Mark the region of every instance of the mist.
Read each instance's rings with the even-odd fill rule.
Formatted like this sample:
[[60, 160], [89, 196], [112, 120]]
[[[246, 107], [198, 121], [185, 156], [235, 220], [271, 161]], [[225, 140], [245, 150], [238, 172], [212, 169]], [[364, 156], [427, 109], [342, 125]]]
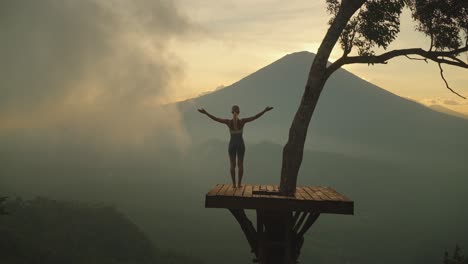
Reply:
[[179, 58], [168, 50], [168, 43], [175, 38], [182, 38], [194, 30], [194, 26], [182, 15], [172, 1], [106, 1], [100, 0], [66, 1], [46, 0], [42, 1], [5, 1], [0, 4], [0, 29], [2, 33], [0, 48], [0, 136], [20, 136], [28, 140], [47, 141], [58, 141], [62, 144], [72, 141], [90, 146], [103, 145], [107, 148], [144, 146], [149, 142], [155, 144], [172, 140], [182, 147], [188, 142], [176, 108], [162, 105], [175, 89], [179, 89], [178, 82], [183, 79], [183, 66]]

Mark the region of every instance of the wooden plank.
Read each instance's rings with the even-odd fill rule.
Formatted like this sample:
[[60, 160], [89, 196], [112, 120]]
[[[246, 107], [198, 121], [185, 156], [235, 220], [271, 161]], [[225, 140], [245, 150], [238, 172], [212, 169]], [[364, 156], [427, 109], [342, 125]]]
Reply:
[[301, 200], [313, 200], [313, 198], [308, 194], [306, 192], [302, 187], [296, 187], [296, 194], [301, 197]]
[[294, 198], [298, 200], [305, 200], [301, 194], [300, 193], [296, 191], [294, 194]]
[[[211, 195], [205, 195], [205, 207], [210, 208], [247, 209], [281, 211], [288, 211], [341, 214], [354, 214], [354, 202], [349, 200], [345, 197], [331, 188], [327, 187], [298, 187], [296, 190], [296, 196], [291, 196], [269, 195], [265, 194], [261, 195], [253, 195], [253, 189], [259, 190], [263, 186], [257, 185], [244, 185], [243, 188], [232, 188], [232, 184], [217, 184], [210, 191]], [[267, 190], [272, 188], [265, 185]], [[219, 190], [214, 196], [215, 189]], [[324, 195], [328, 198], [323, 200]], [[275, 186], [272, 185], [274, 191]]]
[[260, 197], [252, 197], [248, 198], [244, 197], [228, 196], [206, 196], [205, 203], [205, 207], [210, 208], [248, 209], [255, 209], [277, 211], [296, 211], [322, 213], [343, 214], [354, 214], [354, 209], [353, 202], [322, 201], [308, 200], [299, 200], [283, 197], [282, 199], [278, 198], [276, 199]]
[[263, 195], [263, 197], [268, 198], [276, 199], [289, 200], [297, 200], [296, 197], [289, 196], [275, 195]]
[[300, 200], [304, 200], [308, 199], [304, 196], [303, 192], [305, 191], [301, 190], [298, 186], [296, 189], [295, 196], [295, 198]]
[[209, 195], [216, 195], [219, 191], [222, 188], [223, 184], [215, 184], [217, 185], [206, 194]]
[[314, 191], [315, 189], [317, 193], [320, 194], [325, 195], [323, 196], [327, 198], [327, 200], [335, 200], [332, 195], [330, 195], [328, 194], [326, 189], [324, 187], [320, 186], [317, 187], [314, 187]]
[[304, 187], [305, 190], [308, 191], [309, 194], [313, 193], [320, 197], [321, 200], [325, 201], [330, 200], [326, 195], [321, 192], [319, 188], [315, 187]]
[[242, 185], [241, 188], [237, 188], [235, 189], [234, 196], [242, 196], [243, 192], [245, 188], [245, 185]]
[[230, 185], [228, 184], [224, 184], [217, 194], [216, 194], [217, 196], [222, 195], [224, 195], [227, 189], [228, 189]]
[[297, 233], [301, 226], [302, 226], [303, 222], [308, 215], [308, 213], [306, 212], [302, 212], [301, 216], [300, 216], [298, 221], [292, 224], [294, 225], [293, 230], [294, 233]]
[[260, 185], [254, 185], [253, 188], [253, 192], [259, 191], [260, 189]]
[[229, 185], [229, 187], [227, 190], [226, 189], [225, 196], [233, 196], [237, 188], [233, 188], [235, 187], [233, 185]]
[[[267, 191], [266, 185], [260, 185], [259, 188], [260, 191]], [[267, 198], [267, 196], [263, 195], [259, 195], [259, 197]]]
[[334, 200], [334, 198], [330, 195], [328, 193], [325, 187], [321, 186], [319, 186], [315, 188], [317, 189], [319, 193], [323, 194], [324, 196], [328, 198], [328, 200]]
[[350, 201], [346, 196], [337, 192], [334, 188], [330, 187], [326, 187], [329, 191], [333, 193], [338, 197], [339, 197], [341, 201]]
[[301, 213], [300, 211], [295, 211], [293, 215], [292, 223], [296, 223], [296, 222], [299, 217]]
[[244, 197], [252, 197], [253, 186], [251, 185], [247, 185], [243, 194]]
[[256, 197], [260, 197], [260, 195], [254, 193], [257, 192], [260, 190], [260, 185], [254, 185], [253, 188], [253, 195], [251, 196]]
[[273, 192], [274, 191], [274, 187], [271, 185], [267, 185], [266, 187], [268, 191]]
[[336, 193], [330, 190], [326, 187], [322, 187], [321, 190], [324, 194], [325, 194], [330, 198], [333, 200], [340, 201], [342, 201], [342, 198]]
[[244, 196], [245, 191], [247, 186], [249, 185], [245, 184], [243, 185], [242, 186], [242, 191], [241, 196]]
[[300, 237], [304, 236], [304, 235], [307, 231], [313, 225], [320, 215], [320, 213], [315, 212], [311, 212], [307, 218], [307, 219], [300, 231], [298, 232], [298, 236]]
[[302, 187], [302, 188], [313, 200], [318, 201], [322, 201], [322, 197], [321, 197], [314, 192], [316, 191], [313, 191], [313, 190], [306, 187]]
[[257, 185], [253, 185], [253, 191], [259, 191], [259, 187], [261, 186]]

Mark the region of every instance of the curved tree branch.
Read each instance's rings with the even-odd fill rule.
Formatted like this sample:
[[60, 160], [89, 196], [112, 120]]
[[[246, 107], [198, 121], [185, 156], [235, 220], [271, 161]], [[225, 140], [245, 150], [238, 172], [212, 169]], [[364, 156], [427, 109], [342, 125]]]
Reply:
[[443, 80], [445, 84], [447, 89], [448, 89], [453, 93], [464, 99], [465, 99], [467, 98], [463, 96], [458, 93], [451, 88], [448, 83], [443, 73], [443, 69], [441, 63], [438, 63], [438, 64], [440, 71], [440, 75]]
[[426, 61], [424, 62], [428, 63], [427, 58], [417, 58], [411, 57], [407, 55], [404, 56], [406, 57], [410, 60], [415, 60]]
[[369, 64], [384, 64], [389, 60], [393, 58], [401, 56], [418, 55], [425, 58], [438, 62], [445, 63], [464, 68], [468, 68], [468, 64], [460, 60], [452, 61], [443, 58], [445, 57], [449, 57], [453, 59], [455, 55], [468, 51], [468, 46], [466, 46], [455, 50], [447, 51], [427, 51], [420, 48], [402, 49], [398, 50], [394, 50], [384, 53], [380, 55], [370, 56], [358, 56], [342, 57], [336, 61], [328, 67], [328, 71], [332, 73], [343, 65], [348, 64], [364, 63]]
[[[427, 51], [420, 48], [402, 49], [390, 51], [379, 55], [371, 56], [350, 56], [352, 57], [343, 56], [328, 67], [327, 66], [326, 77], [329, 77], [331, 74], [344, 65], [349, 64], [386, 64], [389, 60], [400, 56], [404, 56], [413, 59], [409, 55], [418, 55], [425, 58], [421, 60], [431, 60], [439, 64], [441, 68], [441, 64], [445, 64], [468, 69], [468, 64], [460, 59], [456, 58], [457, 55], [468, 51], [468, 46], [463, 47], [458, 49], [447, 51]], [[457, 95], [465, 99], [465, 97], [460, 95], [450, 88], [443, 76], [442, 70], [441, 75], [448, 89]]]
[[454, 56], [449, 56], [448, 58], [452, 59], [453, 60], [462, 64], [466, 63], [460, 59]]

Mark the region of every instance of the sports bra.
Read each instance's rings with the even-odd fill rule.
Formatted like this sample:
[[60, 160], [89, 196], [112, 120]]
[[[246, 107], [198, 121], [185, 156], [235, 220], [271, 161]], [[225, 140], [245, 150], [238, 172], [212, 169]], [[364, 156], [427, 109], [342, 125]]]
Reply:
[[233, 127], [233, 120], [230, 120], [229, 125], [228, 124], [229, 130], [231, 135], [240, 135], [238, 134], [242, 135], [243, 131], [243, 128], [244, 124], [241, 120], [240, 118], [238, 121], [238, 128], [236, 131]]

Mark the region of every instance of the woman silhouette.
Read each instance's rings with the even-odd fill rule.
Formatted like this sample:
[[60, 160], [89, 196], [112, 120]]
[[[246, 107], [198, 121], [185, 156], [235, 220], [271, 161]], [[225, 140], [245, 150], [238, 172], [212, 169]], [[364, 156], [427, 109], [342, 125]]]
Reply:
[[[199, 112], [206, 115], [213, 120], [227, 125], [229, 127], [230, 135], [230, 139], [228, 151], [230, 159], [230, 170], [233, 186], [235, 187], [241, 187], [241, 185], [243, 174], [243, 162], [245, 150], [245, 147], [242, 135], [244, 125], [249, 122], [253, 121], [260, 117], [265, 113], [273, 109], [273, 107], [267, 107], [262, 111], [254, 116], [246, 118], [241, 119], [238, 117], [240, 112], [239, 106], [235, 105], [231, 107], [232, 109], [233, 118], [231, 120], [227, 119], [222, 119], [214, 116], [210, 114], [202, 108], [198, 109]], [[237, 186], [236, 185], [235, 176], [236, 158], [237, 156], [238, 176], [238, 182]]]

